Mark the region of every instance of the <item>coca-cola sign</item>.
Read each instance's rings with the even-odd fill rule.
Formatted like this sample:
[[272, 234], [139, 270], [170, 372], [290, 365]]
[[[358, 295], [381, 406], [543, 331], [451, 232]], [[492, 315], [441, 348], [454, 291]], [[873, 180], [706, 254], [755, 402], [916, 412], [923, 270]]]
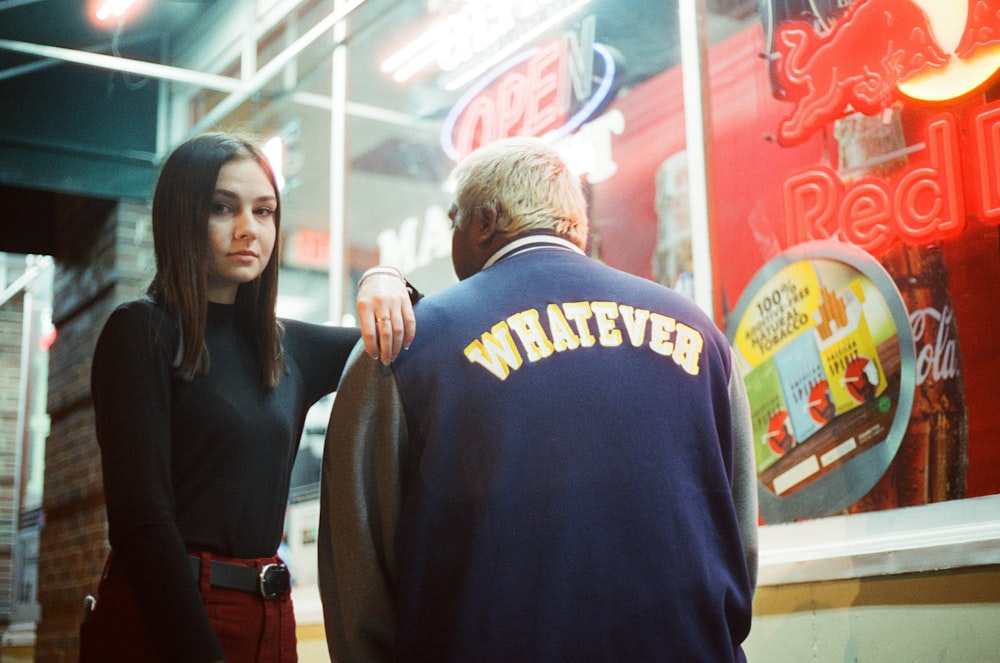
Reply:
[[912, 311], [909, 315], [910, 324], [914, 337], [919, 340], [916, 352], [916, 385], [922, 385], [929, 381], [938, 382], [959, 377], [959, 362], [957, 342], [954, 326], [954, 313], [952, 307], [945, 305], [941, 311], [933, 306]]

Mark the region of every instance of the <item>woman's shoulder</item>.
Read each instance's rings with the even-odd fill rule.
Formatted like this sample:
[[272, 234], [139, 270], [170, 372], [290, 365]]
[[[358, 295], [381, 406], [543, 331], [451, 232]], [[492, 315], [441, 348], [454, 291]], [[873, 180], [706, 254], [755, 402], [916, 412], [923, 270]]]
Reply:
[[179, 331], [170, 316], [152, 301], [140, 299], [123, 303], [115, 307], [107, 319], [99, 336], [94, 350], [91, 372], [91, 389], [96, 403], [110, 394], [114, 399], [126, 390], [142, 390], [150, 388], [153, 380], [168, 384], [173, 372], [173, 364], [179, 343]]
[[154, 342], [161, 340], [172, 340], [176, 334], [177, 326], [163, 308], [149, 298], [141, 298], [119, 304], [112, 312], [105, 323], [101, 336], [113, 338], [117, 340], [142, 343], [147, 338]]
[[132, 300], [121, 303], [116, 307], [113, 313], [125, 315], [130, 315], [143, 317], [149, 319], [168, 315], [161, 306], [152, 299], [148, 297], [141, 298]]

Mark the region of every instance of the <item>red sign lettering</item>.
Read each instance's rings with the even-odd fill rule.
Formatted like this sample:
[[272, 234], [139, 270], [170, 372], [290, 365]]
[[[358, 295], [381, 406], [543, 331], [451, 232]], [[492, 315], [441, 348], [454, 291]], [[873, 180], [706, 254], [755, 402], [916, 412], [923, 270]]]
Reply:
[[985, 108], [974, 119], [974, 135], [975, 145], [978, 151], [976, 160], [972, 160], [978, 173], [981, 212], [983, 217], [990, 218], [1000, 215], [1000, 105], [994, 104]]
[[517, 135], [538, 135], [555, 126], [565, 117], [567, 109], [558, 107], [560, 82], [559, 71], [563, 42], [555, 41], [539, 50], [522, 64], [504, 74], [494, 85], [492, 94], [485, 90], [471, 101], [456, 123], [453, 134], [455, 147], [460, 154], [467, 154], [478, 147], [500, 138]]
[[480, 146], [501, 138], [519, 135], [539, 136], [551, 143], [570, 133], [592, 118], [613, 91], [616, 66], [613, 54], [607, 47], [594, 42], [595, 20], [590, 17], [582, 22], [579, 35], [568, 33], [544, 46], [526, 51], [508, 62], [502, 70], [482, 80], [470, 89], [451, 110], [442, 126], [441, 142], [444, 152], [456, 161]]
[[[961, 190], [962, 178], [957, 120], [951, 113], [941, 113], [927, 123], [925, 138], [926, 160], [912, 163], [891, 181], [869, 176], [846, 185], [834, 170], [822, 164], [787, 179], [784, 190], [789, 245], [812, 240], [835, 238], [856, 245], [872, 254], [879, 254], [897, 239], [910, 243], [923, 243], [957, 234], [964, 227], [966, 217]], [[1000, 136], [995, 132], [1000, 118], [993, 117], [994, 139], [989, 157], [995, 170], [998, 166], [997, 159], [1000, 154]], [[991, 185], [996, 200], [1000, 201], [996, 183]]]

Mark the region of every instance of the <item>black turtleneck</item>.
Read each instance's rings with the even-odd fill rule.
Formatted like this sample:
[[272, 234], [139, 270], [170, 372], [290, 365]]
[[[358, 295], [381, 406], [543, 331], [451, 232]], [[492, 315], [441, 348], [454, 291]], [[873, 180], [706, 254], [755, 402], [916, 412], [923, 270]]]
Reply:
[[283, 342], [287, 371], [276, 388], [265, 390], [247, 341], [236, 322], [235, 306], [210, 304], [206, 339], [211, 369], [188, 382], [172, 375], [179, 334], [176, 325], [158, 306], [144, 299], [124, 304], [113, 312], [99, 338], [92, 367], [92, 390], [100, 448], [111, 546], [151, 627], [177, 661], [221, 660], [221, 650], [210, 627], [187, 558], [189, 549], [205, 550], [232, 557], [256, 558], [274, 555], [280, 542], [291, 473], [307, 410], [322, 396], [335, 390], [348, 355], [360, 336], [357, 329], [286, 321]]

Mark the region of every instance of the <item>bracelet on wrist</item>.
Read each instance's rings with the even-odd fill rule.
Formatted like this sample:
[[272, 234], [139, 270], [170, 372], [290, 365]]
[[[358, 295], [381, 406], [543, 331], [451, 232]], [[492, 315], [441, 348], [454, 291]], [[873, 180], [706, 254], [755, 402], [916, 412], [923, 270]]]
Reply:
[[384, 275], [393, 276], [400, 279], [406, 285], [406, 280], [401, 271], [395, 267], [378, 265], [370, 268], [363, 273], [358, 282], [358, 288], [360, 288], [364, 281], [371, 276], [380, 275]]

